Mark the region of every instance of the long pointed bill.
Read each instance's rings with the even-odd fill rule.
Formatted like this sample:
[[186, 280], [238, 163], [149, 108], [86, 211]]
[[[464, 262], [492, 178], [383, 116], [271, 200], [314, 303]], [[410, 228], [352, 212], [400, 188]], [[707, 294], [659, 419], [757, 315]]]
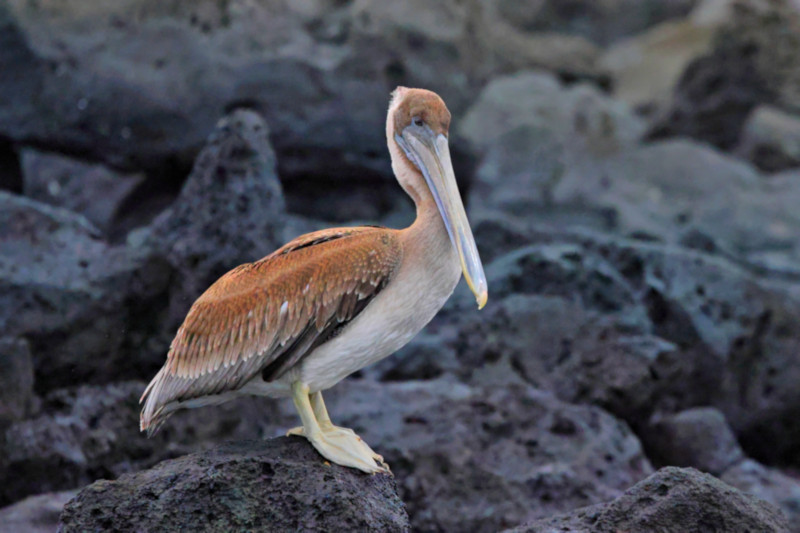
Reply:
[[395, 139], [409, 158], [422, 172], [435, 200], [451, 241], [458, 254], [466, 282], [476, 297], [479, 309], [483, 308], [488, 298], [488, 288], [483, 268], [459, 192], [451, 161], [447, 138], [442, 134], [436, 134], [427, 126], [412, 125], [406, 126], [401, 135], [395, 135]]

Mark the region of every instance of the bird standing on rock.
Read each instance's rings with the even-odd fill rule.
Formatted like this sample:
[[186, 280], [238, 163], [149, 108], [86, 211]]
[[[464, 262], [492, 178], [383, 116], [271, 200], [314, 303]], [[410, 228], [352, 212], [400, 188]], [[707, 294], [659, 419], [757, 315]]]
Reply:
[[481, 309], [489, 296], [484, 272], [459, 193], [450, 158], [448, 143], [450, 114], [441, 98], [431, 91], [399, 87], [393, 92], [387, 119], [386, 134], [394, 173], [403, 188], [416, 204], [417, 217], [411, 226], [402, 230], [368, 226], [328, 229], [300, 236], [259, 261], [242, 265], [221, 276], [191, 307], [170, 348], [166, 362], [142, 394], [141, 429], [153, 435], [171, 413], [179, 409], [218, 404], [242, 395], [292, 397], [303, 424], [287, 434], [305, 436], [322, 456], [335, 463], [371, 473], [389, 470], [382, 458], [351, 430], [332, 425], [321, 393], [354, 372], [389, 355], [410, 341], [434, 316], [452, 293], [462, 272]]

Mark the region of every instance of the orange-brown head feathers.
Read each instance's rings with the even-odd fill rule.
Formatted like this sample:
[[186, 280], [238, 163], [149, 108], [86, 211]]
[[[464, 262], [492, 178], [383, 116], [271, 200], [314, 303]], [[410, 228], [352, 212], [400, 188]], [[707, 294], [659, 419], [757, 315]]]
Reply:
[[390, 118], [393, 122], [394, 132], [402, 132], [404, 128], [418, 120], [418, 125], [426, 124], [433, 132], [447, 136], [449, 130], [451, 115], [441, 97], [429, 90], [403, 87], [397, 87], [393, 93], [390, 105]]

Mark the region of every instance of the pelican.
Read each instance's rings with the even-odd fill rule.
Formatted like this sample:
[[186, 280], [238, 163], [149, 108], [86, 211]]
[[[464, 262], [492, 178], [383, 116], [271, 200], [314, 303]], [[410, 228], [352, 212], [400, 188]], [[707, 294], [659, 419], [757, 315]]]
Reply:
[[386, 134], [393, 170], [399, 183], [416, 204], [416, 220], [404, 230], [367, 226], [328, 229], [300, 236], [259, 261], [241, 265], [221, 277], [195, 301], [174, 338], [165, 363], [143, 392], [140, 428], [151, 436], [178, 409], [218, 404], [244, 394], [292, 398], [303, 425], [288, 431], [288, 435], [305, 436], [321, 455], [333, 463], [373, 473], [389, 470], [382, 458], [351, 430], [333, 425], [321, 394], [350, 374], [389, 355], [410, 341], [436, 314], [455, 289], [462, 273], [481, 310], [489, 297], [485, 274], [459, 193], [449, 153], [448, 134], [451, 116], [442, 99], [432, 91], [399, 87], [392, 93], [386, 125]]

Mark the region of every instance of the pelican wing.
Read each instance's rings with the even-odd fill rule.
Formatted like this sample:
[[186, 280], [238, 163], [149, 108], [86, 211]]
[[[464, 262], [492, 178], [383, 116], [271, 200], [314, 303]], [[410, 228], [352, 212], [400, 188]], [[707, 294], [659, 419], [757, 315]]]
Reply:
[[154, 433], [172, 409], [164, 409], [171, 403], [237, 390], [260, 372], [268, 382], [277, 379], [318, 346], [334, 336], [363, 310], [391, 279], [402, 258], [402, 247], [394, 230], [372, 227], [330, 229], [301, 236], [259, 261], [242, 265], [222, 276], [193, 304], [171, 345], [166, 363], [147, 387], [140, 401], [144, 403], [140, 427]]

